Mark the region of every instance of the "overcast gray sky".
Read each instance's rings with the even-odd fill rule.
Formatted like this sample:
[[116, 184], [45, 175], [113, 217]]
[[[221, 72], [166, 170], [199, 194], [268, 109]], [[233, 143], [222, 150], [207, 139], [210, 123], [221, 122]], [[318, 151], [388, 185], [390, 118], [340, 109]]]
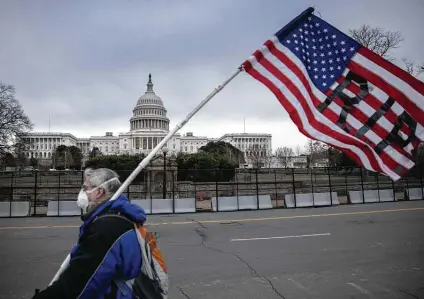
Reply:
[[[347, 33], [349, 28], [356, 28], [365, 23], [400, 32], [406, 37], [401, 48], [394, 53], [400, 59], [405, 57], [418, 62], [424, 61], [424, 0], [331, 0], [310, 1], [256, 0], [154, 0], [93, 0], [89, 1], [39, 0], [1, 0], [0, 5], [0, 33], [2, 37], [0, 49], [0, 81], [16, 86], [18, 99], [35, 125], [35, 131], [48, 131], [49, 115], [51, 119], [51, 131], [69, 132], [79, 137], [102, 135], [107, 131], [116, 133], [129, 131], [129, 120], [137, 100], [145, 92], [148, 74], [152, 73], [155, 91], [163, 100], [173, 127], [217, 86], [224, 80], [269, 37], [309, 6], [315, 6], [317, 15]], [[194, 132], [195, 135], [217, 137], [225, 133], [243, 132], [243, 119], [246, 118], [246, 131], [273, 134], [273, 147], [304, 145], [306, 138], [299, 132], [273, 94], [264, 86], [243, 72], [197, 114], [180, 132]]]

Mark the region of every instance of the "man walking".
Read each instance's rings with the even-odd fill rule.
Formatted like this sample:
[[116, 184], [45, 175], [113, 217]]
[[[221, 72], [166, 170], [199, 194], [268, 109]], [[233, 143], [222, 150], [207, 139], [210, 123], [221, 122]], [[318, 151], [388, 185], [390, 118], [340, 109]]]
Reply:
[[134, 229], [134, 223], [141, 225], [146, 221], [145, 211], [140, 207], [130, 203], [126, 196], [122, 194], [114, 201], [108, 201], [121, 185], [118, 175], [112, 170], [106, 168], [94, 169], [87, 169], [84, 173], [84, 182], [77, 201], [78, 205], [84, 210], [83, 223], [80, 228], [78, 242], [71, 251], [71, 256], [69, 265], [54, 283], [34, 296], [35, 299], [73, 299], [78, 298], [83, 299], [88, 298], [92, 299], [133, 298], [131, 288], [126, 283], [118, 285], [114, 281], [129, 281], [139, 276], [141, 272], [142, 256], [136, 233]]

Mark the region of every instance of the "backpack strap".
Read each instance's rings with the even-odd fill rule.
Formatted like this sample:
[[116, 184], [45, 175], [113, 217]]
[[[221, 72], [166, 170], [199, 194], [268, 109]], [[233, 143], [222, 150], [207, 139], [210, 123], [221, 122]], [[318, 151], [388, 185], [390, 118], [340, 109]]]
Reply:
[[[101, 218], [108, 217], [117, 217], [121, 219], [124, 219], [129, 222], [133, 225], [137, 225], [120, 212], [115, 210], [110, 210], [104, 214], [99, 215], [92, 221], [94, 222], [99, 219]], [[130, 288], [131, 291], [131, 284], [121, 279], [119, 279], [115, 278], [114, 280], [113, 278], [114, 285], [119, 289], [121, 293], [125, 296], [127, 295], [127, 291], [124, 288], [123, 284], [126, 284], [128, 288]]]

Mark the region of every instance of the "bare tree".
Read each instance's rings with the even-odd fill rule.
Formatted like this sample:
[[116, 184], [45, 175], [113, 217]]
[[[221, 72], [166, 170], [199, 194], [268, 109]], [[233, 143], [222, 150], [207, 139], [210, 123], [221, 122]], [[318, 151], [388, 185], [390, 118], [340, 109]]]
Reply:
[[280, 147], [276, 149], [275, 155], [279, 162], [281, 162], [284, 168], [287, 168], [291, 158], [294, 156], [294, 152], [292, 148], [286, 147]]
[[[68, 147], [64, 145], [61, 145], [57, 147], [52, 156], [52, 160], [53, 168], [62, 169], [66, 169], [71, 167], [74, 163], [74, 158], [72, 155], [71, 151], [71, 147]], [[79, 165], [77, 168], [81, 167]]]
[[28, 162], [29, 162], [26, 156], [26, 153], [29, 149], [28, 145], [26, 143], [22, 142], [19, 142], [14, 145], [14, 153], [16, 161], [16, 165], [19, 169], [19, 171], [27, 166], [28, 166]]
[[413, 62], [412, 62], [405, 58], [403, 58], [402, 61], [404, 62], [405, 70], [410, 74], [416, 77], [419, 77], [423, 72], [424, 74], [424, 63], [423, 63], [420, 65], [418, 65]]
[[1, 82], [0, 83], [0, 152], [3, 152], [12, 148], [15, 143], [15, 138], [24, 133], [32, 129], [33, 125], [28, 117], [24, 112], [20, 104], [15, 97], [15, 88], [11, 85], [7, 85]]
[[271, 168], [272, 162], [273, 162], [273, 158], [272, 154], [269, 154], [265, 152], [265, 156], [262, 159], [264, 166], [264, 167], [269, 168]]
[[368, 48], [384, 58], [388, 60], [394, 60], [390, 52], [393, 50], [398, 48], [404, 39], [400, 32], [396, 31], [387, 31], [379, 27], [372, 27], [366, 24], [364, 24], [357, 29], [353, 29], [349, 30], [349, 32], [353, 39], [354, 39], [362, 45]]
[[252, 163], [254, 168], [260, 168], [264, 166], [267, 155], [266, 149], [261, 147], [257, 144], [254, 144], [248, 148], [246, 157], [248, 161]]
[[309, 167], [320, 160], [327, 158], [328, 158], [328, 145], [322, 142], [314, 140], [309, 139], [306, 145], [305, 146], [306, 153], [308, 156], [308, 165]]
[[295, 152], [296, 156], [300, 156], [302, 153], [301, 148], [298, 144], [295, 149]]

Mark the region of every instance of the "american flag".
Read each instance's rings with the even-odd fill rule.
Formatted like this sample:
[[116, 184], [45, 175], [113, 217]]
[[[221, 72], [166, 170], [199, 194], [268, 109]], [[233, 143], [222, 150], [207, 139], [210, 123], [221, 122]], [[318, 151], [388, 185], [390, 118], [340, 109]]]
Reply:
[[345, 153], [360, 166], [372, 171], [381, 173], [395, 180], [400, 179], [414, 164], [412, 153], [424, 139], [424, 83], [415, 78], [400, 68], [371, 51], [320, 18], [313, 14], [313, 8], [309, 8], [280, 30], [242, 64], [244, 70], [271, 90], [288, 113], [300, 132], [312, 139], [321, 141]]

